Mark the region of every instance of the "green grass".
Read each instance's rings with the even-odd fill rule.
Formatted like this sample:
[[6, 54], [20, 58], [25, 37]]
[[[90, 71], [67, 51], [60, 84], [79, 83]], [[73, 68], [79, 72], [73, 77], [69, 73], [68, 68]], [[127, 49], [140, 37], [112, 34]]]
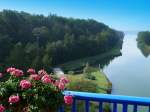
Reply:
[[87, 62], [91, 65], [95, 64], [99, 64], [100, 61], [107, 57], [112, 56], [117, 56], [121, 54], [120, 49], [115, 49], [117, 48], [111, 50], [111, 51], [101, 54], [94, 56], [84, 58], [72, 61], [59, 65], [64, 71], [68, 70], [66, 71], [72, 71], [83, 68]]
[[[94, 68], [93, 72], [91, 73], [94, 77], [95, 75], [96, 80], [92, 80], [88, 79], [86, 80], [89, 80], [96, 84], [98, 87], [98, 93], [107, 93], [107, 90], [112, 88], [110, 87], [112, 86], [110, 81], [109, 81], [104, 73], [100, 71], [99, 70], [98, 68]], [[73, 81], [78, 81], [86, 78], [84, 76], [83, 74], [78, 74], [76, 75], [67, 75], [68, 79], [72, 82]]]
[[92, 72], [92, 75], [96, 77], [95, 83], [98, 85], [99, 89], [98, 89], [100, 93], [107, 93], [107, 90], [112, 88], [110, 87], [112, 86], [110, 81], [109, 81], [104, 73], [99, 71], [100, 70], [96, 70], [98, 71]]

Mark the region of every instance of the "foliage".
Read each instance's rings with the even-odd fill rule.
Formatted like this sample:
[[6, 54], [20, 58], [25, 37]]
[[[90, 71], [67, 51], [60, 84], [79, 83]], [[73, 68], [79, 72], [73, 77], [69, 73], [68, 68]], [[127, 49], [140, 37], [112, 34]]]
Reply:
[[74, 75], [75, 74], [74, 71], [68, 71], [69, 76], [70, 75]]
[[137, 45], [138, 47], [146, 58], [147, 57], [150, 55], [150, 32], [148, 31], [142, 31], [144, 32], [139, 32], [138, 34], [137, 43], [138, 41]]
[[[115, 47], [120, 48], [122, 41], [123, 37], [123, 33], [110, 28], [104, 24], [91, 19], [86, 20], [80, 19], [67, 18], [54, 15], [42, 16], [44, 15], [32, 15], [28, 13], [24, 12], [20, 12], [8, 10], [4, 10], [0, 12], [0, 63], [4, 69], [9, 66], [14, 66], [18, 67], [22, 69], [27, 69], [27, 66], [35, 68], [38, 70], [40, 68], [44, 68], [48, 70], [50, 66], [54, 66], [60, 64], [70, 61], [82, 58], [89, 56], [94, 56], [106, 52]], [[36, 60], [40, 59], [40, 61]]]
[[27, 74], [26, 74], [21, 70], [14, 68], [8, 68], [7, 70], [7, 74], [4, 75], [9, 75], [9, 78], [6, 80], [0, 83], [0, 105], [5, 107], [7, 111], [16, 112], [24, 111], [25, 112], [49, 112], [49, 109], [56, 111], [64, 102], [67, 104], [71, 104], [72, 102], [71, 96], [63, 96], [62, 92], [65, 88], [65, 84], [69, 82], [68, 81], [65, 77], [57, 78], [57, 79], [50, 75], [45, 71], [44, 70], [40, 70], [37, 75], [34, 69], [29, 69]]

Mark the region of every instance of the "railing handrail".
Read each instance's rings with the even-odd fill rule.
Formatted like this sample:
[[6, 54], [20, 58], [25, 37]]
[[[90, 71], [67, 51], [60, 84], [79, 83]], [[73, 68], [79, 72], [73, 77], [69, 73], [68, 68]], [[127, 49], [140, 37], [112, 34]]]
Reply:
[[139, 105], [146, 106], [150, 105], [150, 98], [144, 97], [127, 96], [119, 95], [103, 94], [99, 93], [93, 93], [85, 92], [69, 91], [64, 91], [64, 95], [70, 95], [74, 96], [75, 99], [82, 100], [95, 101], [99, 101], [100, 103], [100, 101], [104, 102], [117, 103], [122, 103], [131, 104], [135, 104]]

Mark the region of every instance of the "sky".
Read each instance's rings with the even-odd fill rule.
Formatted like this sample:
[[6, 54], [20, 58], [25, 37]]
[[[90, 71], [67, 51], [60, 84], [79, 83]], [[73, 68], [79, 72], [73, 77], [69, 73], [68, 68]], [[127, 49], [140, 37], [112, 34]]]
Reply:
[[86, 19], [94, 19], [100, 22], [102, 22], [108, 25], [113, 28], [117, 29], [118, 30], [129, 31], [131, 32], [145, 30], [150, 30], [150, 0], [0, 0], [0, 12], [4, 9], [8, 9], [28, 12], [34, 14], [43, 14], [47, 16], [49, 13], [55, 14], [60, 16], [77, 18]]

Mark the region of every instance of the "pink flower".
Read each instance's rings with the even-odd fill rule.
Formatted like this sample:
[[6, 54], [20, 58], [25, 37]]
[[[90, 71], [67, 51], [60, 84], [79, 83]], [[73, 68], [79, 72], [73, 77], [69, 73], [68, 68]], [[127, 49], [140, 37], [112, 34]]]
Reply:
[[69, 81], [65, 76], [61, 76], [60, 78], [60, 82], [65, 84], [68, 83], [69, 83]]
[[46, 75], [48, 74], [44, 75], [41, 79], [47, 78], [51, 79], [50, 75]]
[[9, 67], [9, 69], [8, 67], [6, 71], [9, 73], [12, 72], [17, 68], [12, 67]]
[[36, 69], [30, 68], [26, 71], [31, 74], [35, 74], [36, 73], [35, 70]]
[[50, 76], [51, 75], [46, 75], [48, 74], [44, 75], [41, 79], [43, 83], [47, 84], [52, 82], [52, 80]]
[[60, 85], [59, 84], [59, 81], [57, 79], [54, 84], [56, 86]]
[[2, 105], [0, 105], [0, 112], [4, 112], [5, 111], [5, 107]]
[[64, 95], [64, 100], [67, 105], [71, 105], [73, 102], [73, 96], [69, 95], [65, 96]]
[[2, 72], [1, 74], [0, 72], [0, 78], [4, 77], [3, 76]]
[[19, 102], [20, 98], [17, 94], [17, 96], [13, 95], [9, 97], [9, 101], [7, 102], [11, 103], [15, 103]]
[[30, 74], [30, 79], [36, 80], [40, 80], [40, 76], [36, 74], [32, 74], [31, 76]]
[[65, 88], [65, 84], [60, 82], [58, 85], [58, 88], [62, 90], [66, 89]]
[[20, 85], [22, 89], [27, 89], [32, 87], [30, 86], [32, 86], [30, 82], [26, 80], [21, 80], [20, 83]]
[[51, 79], [46, 77], [47, 78], [42, 78], [42, 82], [46, 84], [47, 84], [51, 83]]
[[45, 75], [49, 75], [48, 74], [44, 69], [40, 70], [39, 69], [38, 73], [41, 77]]
[[9, 73], [12, 75], [18, 77], [20, 77], [24, 75], [23, 71], [18, 69], [16, 69], [11, 72]]

